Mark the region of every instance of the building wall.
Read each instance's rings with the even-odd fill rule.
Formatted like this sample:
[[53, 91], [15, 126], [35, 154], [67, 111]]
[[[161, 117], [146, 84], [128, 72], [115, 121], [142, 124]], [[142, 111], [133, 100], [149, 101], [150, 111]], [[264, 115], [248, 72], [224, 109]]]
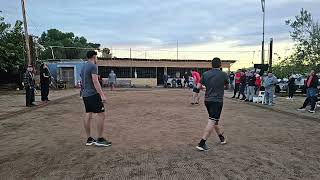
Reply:
[[157, 79], [155, 78], [119, 78], [116, 80], [131, 80], [131, 85], [135, 85], [137, 87], [145, 87], [143, 86], [156, 87], [157, 85]]
[[[170, 67], [189, 68], [211, 68], [211, 64], [210, 61], [206, 62], [201, 61], [197, 62], [193, 61], [179, 61], [181, 62], [173, 61], [139, 61], [121, 60], [98, 60], [97, 64], [99, 65], [97, 66], [116, 67]], [[222, 68], [230, 68], [230, 63], [228, 62], [222, 62]]]
[[74, 69], [74, 82], [73, 82], [76, 87], [77, 84], [81, 79], [80, 75], [81, 71], [82, 68], [85, 63], [84, 61], [77, 61], [75, 62], [49, 62], [48, 65], [49, 70], [51, 74], [54, 78], [55, 80], [62, 79], [63, 79], [63, 77], [59, 77], [59, 69], [65, 67], [73, 67]]

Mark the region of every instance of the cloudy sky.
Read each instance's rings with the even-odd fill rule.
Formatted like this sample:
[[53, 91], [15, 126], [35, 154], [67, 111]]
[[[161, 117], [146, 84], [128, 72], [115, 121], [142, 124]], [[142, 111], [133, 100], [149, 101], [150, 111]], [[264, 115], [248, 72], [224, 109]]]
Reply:
[[[116, 54], [116, 49], [133, 47], [137, 49], [146, 48], [161, 49], [165, 48], [174, 50], [178, 40], [182, 57], [188, 55], [186, 51], [212, 51], [212, 53], [202, 52], [207, 56], [220, 55], [226, 58], [241, 59], [237, 66], [246, 66], [253, 61], [259, 61], [259, 51], [262, 38], [262, 16], [260, 0], [239, 0], [235, 1], [209, 0], [116, 0], [30, 0], [26, 0], [27, 10], [30, 32], [35, 35], [40, 35], [44, 31], [51, 28], [56, 28], [62, 31], [73, 32], [77, 35], [86, 37], [89, 41], [100, 43], [106, 47], [112, 47]], [[282, 55], [287, 52], [291, 45], [289, 30], [284, 21], [288, 19], [292, 19], [298, 14], [300, 9], [304, 8], [311, 12], [315, 19], [320, 20], [320, 0], [266, 0], [266, 41], [273, 37], [275, 41], [275, 51]], [[2, 14], [8, 21], [12, 22], [17, 19], [21, 19], [21, 7], [20, 0], [0, 0]], [[148, 57], [157, 53], [149, 52]], [[230, 51], [229, 53], [217, 52], [219, 51]], [[239, 53], [234, 51], [244, 51]]]

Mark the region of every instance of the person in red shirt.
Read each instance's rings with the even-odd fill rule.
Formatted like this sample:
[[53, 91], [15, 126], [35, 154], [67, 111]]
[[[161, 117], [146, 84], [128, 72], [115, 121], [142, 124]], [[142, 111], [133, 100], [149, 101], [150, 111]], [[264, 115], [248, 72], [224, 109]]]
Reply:
[[199, 104], [200, 98], [200, 94], [199, 96], [200, 91], [201, 90], [197, 87], [200, 82], [200, 80], [201, 78], [199, 73], [193, 69], [192, 68], [191, 73], [193, 78], [194, 88], [193, 86], [192, 102], [191, 104], [193, 105], [195, 104]]
[[236, 97], [236, 93], [239, 92], [240, 84], [241, 72], [240, 68], [235, 75], [235, 81], [234, 96], [231, 98], [235, 98]]
[[256, 74], [256, 80], [255, 84], [256, 86], [256, 93], [254, 94], [257, 94], [260, 90], [262, 83], [262, 82], [261, 78], [259, 74]]

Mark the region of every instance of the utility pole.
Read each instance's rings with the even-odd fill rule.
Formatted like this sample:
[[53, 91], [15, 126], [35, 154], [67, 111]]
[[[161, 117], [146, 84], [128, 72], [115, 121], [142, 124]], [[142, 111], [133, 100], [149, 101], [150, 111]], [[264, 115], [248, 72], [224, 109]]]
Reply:
[[132, 72], [133, 74], [132, 69], [133, 67], [132, 66], [133, 62], [132, 64], [132, 56], [131, 51], [132, 51], [130, 47], [130, 58], [131, 62], [130, 73], [131, 75], [130, 76], [132, 79]]
[[272, 71], [272, 67], [273, 61], [272, 63], [273, 59], [273, 38], [271, 38], [270, 41], [269, 56], [269, 71]]
[[177, 61], [179, 58], [179, 51], [178, 46], [179, 48], [178, 39], [177, 42]]
[[25, 9], [25, 0], [21, 0], [22, 8], [23, 21], [25, 34], [25, 42], [27, 54], [28, 65], [32, 65], [32, 62], [30, 48], [29, 40], [28, 29], [26, 16]]
[[262, 9], [263, 15], [263, 34], [262, 47], [261, 60], [261, 64], [264, 64], [265, 56], [264, 46], [265, 42], [265, 0], [261, 0]]

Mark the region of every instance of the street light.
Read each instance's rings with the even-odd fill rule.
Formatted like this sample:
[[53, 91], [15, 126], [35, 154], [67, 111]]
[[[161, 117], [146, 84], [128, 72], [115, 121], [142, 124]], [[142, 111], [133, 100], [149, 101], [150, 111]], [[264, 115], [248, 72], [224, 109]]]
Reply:
[[262, 47], [261, 60], [261, 64], [264, 64], [265, 57], [264, 52], [265, 54], [264, 49], [264, 42], [265, 36], [264, 38], [265, 34], [265, 0], [261, 0], [261, 3], [263, 15], [263, 34]]

